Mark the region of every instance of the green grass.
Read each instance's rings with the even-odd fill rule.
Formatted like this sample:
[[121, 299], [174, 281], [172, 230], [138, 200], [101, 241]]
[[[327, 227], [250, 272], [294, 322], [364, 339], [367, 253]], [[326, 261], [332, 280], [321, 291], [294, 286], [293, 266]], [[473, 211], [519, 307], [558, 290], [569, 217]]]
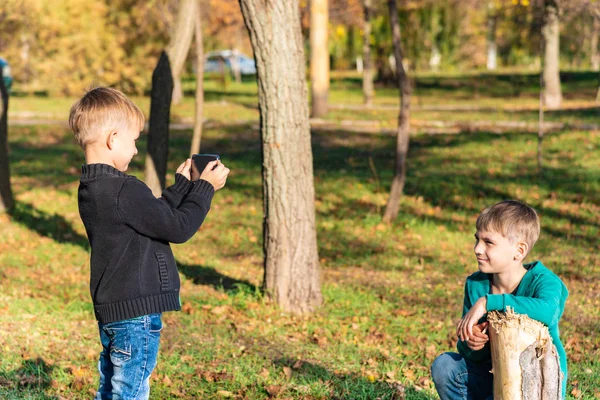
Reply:
[[[411, 140], [406, 187], [399, 216], [391, 226], [380, 221], [392, 176], [395, 138], [363, 133], [314, 131], [313, 140], [319, 254], [323, 271], [324, 305], [312, 315], [296, 316], [283, 313], [259, 291], [262, 278], [262, 239], [261, 164], [259, 135], [251, 126], [206, 129], [203, 139], [203, 151], [220, 153], [232, 171], [226, 188], [216, 194], [209, 217], [197, 235], [186, 244], [173, 246], [182, 277], [183, 312], [165, 314], [159, 361], [152, 380], [152, 398], [218, 399], [223, 398], [254, 399], [401, 399], [436, 399], [428, 369], [436, 355], [455, 348], [454, 327], [460, 313], [464, 278], [477, 269], [472, 253], [475, 217], [481, 208], [503, 198], [519, 198], [533, 204], [542, 216], [542, 235], [531, 256], [540, 259], [562, 277], [571, 292], [560, 328], [570, 363], [569, 398], [600, 398], [600, 274], [599, 237], [600, 223], [600, 134], [596, 132], [562, 132], [549, 135], [544, 143], [545, 167], [542, 176], [536, 173], [536, 137], [525, 133], [492, 134], [488, 133], [416, 135]], [[0, 399], [89, 399], [97, 384], [96, 362], [100, 347], [88, 291], [89, 247], [77, 209], [78, 166], [85, 160], [65, 128], [56, 126], [10, 127], [12, 181], [17, 203], [14, 213], [0, 216]], [[188, 153], [191, 131], [172, 131], [169, 170], [173, 172]], [[129, 172], [143, 178], [145, 137]], [[236, 116], [239, 103], [229, 102], [220, 108]], [[565, 111], [565, 118], [580, 118]]]

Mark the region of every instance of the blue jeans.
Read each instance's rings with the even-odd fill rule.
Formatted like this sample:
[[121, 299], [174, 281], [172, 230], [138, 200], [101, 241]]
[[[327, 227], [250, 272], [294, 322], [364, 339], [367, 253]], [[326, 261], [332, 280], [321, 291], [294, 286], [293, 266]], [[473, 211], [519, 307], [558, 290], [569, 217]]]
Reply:
[[152, 372], [156, 365], [161, 329], [162, 329], [161, 314], [152, 314], [131, 319], [103, 324], [99, 324], [99, 332], [103, 349], [100, 355], [98, 366], [100, 374], [100, 382], [95, 400], [131, 400], [148, 399], [150, 390], [149, 379]]
[[493, 399], [493, 375], [489, 372], [491, 369], [491, 361], [479, 364], [471, 362], [465, 359], [458, 353], [447, 352], [437, 357], [431, 367], [432, 377], [437, 391], [441, 400], [489, 400]]

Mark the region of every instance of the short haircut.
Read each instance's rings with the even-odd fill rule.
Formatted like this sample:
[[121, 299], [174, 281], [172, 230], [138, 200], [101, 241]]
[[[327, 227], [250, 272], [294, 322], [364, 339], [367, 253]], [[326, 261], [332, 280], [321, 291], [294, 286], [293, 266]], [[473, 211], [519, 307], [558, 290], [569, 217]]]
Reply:
[[536, 211], [530, 206], [518, 200], [506, 200], [495, 204], [483, 210], [477, 219], [475, 228], [479, 231], [495, 231], [500, 233], [505, 237], [512, 241], [523, 240], [529, 245], [529, 251], [533, 248], [540, 234], [540, 222]]
[[146, 119], [140, 109], [128, 98], [121, 92], [115, 89], [107, 87], [96, 87], [87, 91], [84, 96], [71, 107], [69, 118], [69, 125], [79, 145], [83, 148], [98, 139], [102, 133], [107, 133], [115, 129], [135, 127], [142, 131]]

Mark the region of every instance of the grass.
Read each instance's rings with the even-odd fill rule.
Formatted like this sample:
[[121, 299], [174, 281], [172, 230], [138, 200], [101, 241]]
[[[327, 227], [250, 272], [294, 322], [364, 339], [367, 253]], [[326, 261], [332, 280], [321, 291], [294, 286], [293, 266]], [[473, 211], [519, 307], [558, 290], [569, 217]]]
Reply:
[[[186, 244], [173, 246], [182, 277], [183, 312], [166, 314], [158, 366], [152, 377], [152, 398], [237, 399], [436, 399], [428, 369], [436, 355], [455, 348], [454, 327], [460, 313], [464, 278], [476, 269], [472, 251], [475, 215], [486, 205], [505, 198], [520, 198], [534, 205], [541, 214], [543, 231], [533, 254], [560, 275], [571, 292], [560, 328], [570, 363], [569, 398], [600, 398], [600, 344], [598, 340], [600, 309], [599, 235], [600, 223], [600, 133], [572, 131], [549, 135], [544, 143], [545, 169], [541, 176], [535, 172], [536, 137], [520, 132], [502, 134], [478, 133], [414, 135], [411, 142], [406, 189], [399, 217], [391, 226], [380, 221], [392, 177], [394, 138], [364, 133], [313, 132], [317, 222], [325, 304], [312, 315], [296, 316], [283, 313], [258, 290], [262, 280], [262, 216], [259, 134], [250, 126], [207, 128], [203, 139], [203, 151], [220, 153], [232, 172], [226, 188], [215, 196], [212, 211], [198, 234]], [[14, 213], [0, 217], [0, 397], [8, 399], [89, 399], [97, 384], [96, 362], [100, 344], [88, 293], [89, 247], [77, 209], [78, 167], [84, 160], [65, 127], [39, 126], [10, 127], [12, 181], [17, 203]], [[191, 131], [172, 131], [169, 170], [173, 171], [187, 154]], [[130, 166], [132, 173], [143, 178], [143, 150]], [[224, 111], [236, 115], [239, 104], [230, 100]]]

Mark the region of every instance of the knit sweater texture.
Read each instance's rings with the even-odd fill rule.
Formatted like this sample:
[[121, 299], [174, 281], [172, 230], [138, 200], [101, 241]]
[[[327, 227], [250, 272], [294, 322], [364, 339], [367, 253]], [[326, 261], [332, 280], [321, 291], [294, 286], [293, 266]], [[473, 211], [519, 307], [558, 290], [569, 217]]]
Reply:
[[181, 308], [179, 296], [180, 282], [175, 259], [169, 243], [182, 243], [190, 239], [197, 231], [208, 213], [215, 188], [208, 182], [203, 180], [192, 182], [180, 174], [176, 174], [175, 184], [166, 189], [158, 200], [143, 182], [106, 164], [83, 164], [78, 195], [79, 212], [87, 233], [91, 248], [90, 290], [96, 318], [101, 324], [123, 320], [154, 313], [177, 310]]
[[[548, 327], [550, 335], [555, 346], [559, 357], [561, 370], [563, 374], [563, 399], [566, 394], [567, 368], [566, 352], [560, 339], [559, 330], [559, 321], [564, 311], [565, 303], [568, 296], [568, 290], [560, 278], [539, 261], [524, 265], [527, 270], [514, 294], [491, 294], [490, 287], [491, 283], [490, 275], [479, 271], [468, 277], [466, 281], [463, 311], [463, 317], [478, 299], [487, 296], [487, 311], [499, 311], [506, 312], [508, 306], [513, 308], [515, 313], [524, 314], [542, 323]], [[489, 341], [482, 350], [474, 351], [469, 349], [466, 343], [459, 341], [457, 346], [460, 354], [472, 361], [479, 362], [491, 360]], [[479, 322], [486, 321], [486, 316]]]

